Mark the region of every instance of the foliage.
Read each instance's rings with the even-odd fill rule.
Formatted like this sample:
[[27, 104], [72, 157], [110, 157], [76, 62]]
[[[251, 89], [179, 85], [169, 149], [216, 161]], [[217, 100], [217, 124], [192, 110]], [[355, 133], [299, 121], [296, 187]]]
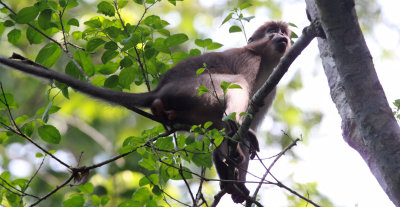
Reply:
[[[36, 163], [41, 162], [28, 179], [17, 178], [6, 171], [0, 175], [0, 204], [7, 206], [20, 206], [28, 204], [54, 206], [108, 206], [158, 206], [172, 204], [186, 205], [191, 202], [211, 202], [212, 198], [204, 196], [202, 187], [208, 185], [205, 181], [216, 175], [212, 167], [212, 151], [220, 145], [226, 135], [224, 130], [219, 131], [213, 128], [211, 122], [191, 127], [190, 133], [176, 133], [141, 117], [132, 118], [130, 114], [120, 109], [112, 109], [108, 106], [89, 100], [69, 89], [67, 85], [52, 80], [45, 89], [30, 80], [25, 83], [31, 86], [18, 93], [1, 85], [0, 98], [0, 143], [5, 147], [20, 143], [30, 143], [36, 147], [32, 152], [27, 152]], [[153, 0], [144, 1], [138, 0], [99, 1], [93, 8], [78, 0], [62, 0], [56, 1], [38, 0], [15, 10], [6, 5], [13, 3], [0, 1], [2, 16], [0, 23], [0, 35], [17, 48], [27, 50], [25, 55], [34, 60], [33, 64], [53, 69], [62, 68], [63, 72], [75, 78], [89, 82], [94, 85], [120, 91], [131, 91], [138, 92], [154, 87], [165, 72], [175, 64], [183, 60], [207, 51], [216, 50], [224, 46], [208, 38], [194, 40], [195, 47], [184, 53], [184, 50], [192, 41], [188, 34], [172, 31], [167, 28], [168, 22], [151, 12], [153, 5], [162, 3], [176, 5], [177, 1], [162, 2]], [[247, 40], [243, 22], [249, 22], [254, 16], [245, 17], [244, 11], [253, 5], [245, 2], [230, 12], [221, 23], [225, 24], [232, 19], [238, 24], [230, 27], [229, 32], [242, 32]], [[241, 86], [224, 81], [218, 88], [198, 87], [199, 94], [212, 93], [215, 98], [224, 101], [228, 90], [240, 90]], [[125, 8], [142, 8], [142, 13], [133, 24], [122, 15]], [[173, 180], [180, 181], [192, 198], [181, 197], [172, 191], [170, 184]], [[30, 106], [26, 103], [31, 94], [43, 94], [48, 100]], [[82, 6], [97, 12], [86, 19], [75, 15]], [[71, 151], [76, 154], [83, 151], [74, 165], [74, 158], [66, 161], [59, 155], [66, 151]], [[57, 162], [64, 169], [58, 171], [48, 165], [49, 160]], [[212, 77], [206, 65], [195, 72], [199, 75], [206, 73]], [[200, 183], [197, 194], [191, 191], [191, 183]], [[112, 140], [98, 139], [100, 132], [110, 136]], [[231, 120], [237, 115], [233, 113], [225, 115], [224, 120]], [[91, 127], [84, 122], [79, 122], [70, 116], [90, 121]], [[221, 89], [224, 97], [217, 97], [214, 92]], [[29, 58], [19, 57], [23, 61], [29, 62]], [[95, 160], [96, 156], [102, 156], [102, 161]], [[68, 184], [72, 184], [73, 188], [63, 188]], [[132, 122], [136, 122], [136, 128], [132, 129]], [[13, 84], [4, 79], [5, 85]], [[270, 184], [282, 185], [277, 181]], [[120, 155], [112, 156], [116, 151]], [[56, 182], [50, 180], [56, 176]], [[123, 127], [121, 123], [128, 123]], [[289, 144], [285, 143], [282, 148]]]

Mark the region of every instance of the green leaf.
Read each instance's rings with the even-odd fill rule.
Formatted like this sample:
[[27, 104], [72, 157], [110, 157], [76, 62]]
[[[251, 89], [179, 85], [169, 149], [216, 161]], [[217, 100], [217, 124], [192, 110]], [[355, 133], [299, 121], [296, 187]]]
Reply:
[[156, 147], [160, 149], [168, 150], [172, 150], [174, 149], [174, 145], [172, 141], [172, 137], [164, 137], [166, 138], [161, 138], [157, 139], [156, 143], [155, 144]]
[[69, 25], [79, 27], [79, 22], [76, 18], [72, 18], [66, 23]]
[[236, 120], [236, 112], [232, 112], [234, 113], [228, 114], [228, 115], [223, 117], [222, 120], [223, 121], [225, 122], [231, 120]]
[[[39, 44], [43, 42], [46, 38], [46, 37], [41, 34], [31, 27], [28, 27], [26, 31], [26, 36], [30, 44]], [[34, 24], [33, 24], [33, 25], [37, 26]]]
[[161, 38], [157, 38], [154, 43], [153, 45], [153, 49], [154, 47], [157, 51], [166, 53], [170, 53], [170, 51], [168, 47], [167, 47], [165, 43], [165, 39]]
[[213, 50], [221, 48], [223, 45], [219, 43], [214, 42], [210, 44], [207, 48], [209, 50]]
[[91, 82], [92, 84], [99, 87], [103, 86], [106, 79], [106, 77], [104, 76], [97, 76], [95, 77], [91, 80]]
[[207, 68], [198, 68], [200, 69], [196, 70], [196, 75], [198, 75], [202, 74], [205, 70]]
[[36, 122], [32, 121], [30, 122], [29, 122], [25, 124], [21, 127], [21, 131], [29, 137], [31, 137], [34, 131], [36, 124]]
[[210, 92], [208, 88], [205, 86], [200, 86], [195, 89], [199, 90], [198, 96], [199, 96], [205, 93]]
[[200, 50], [196, 48], [197, 49], [191, 49], [190, 52], [190, 56], [194, 56], [202, 54], [201, 53], [201, 51]]
[[171, 57], [174, 63], [177, 63], [190, 57], [189, 56], [187, 53], [180, 51], [176, 52], [174, 52]]
[[133, 201], [137, 201], [141, 203], [145, 203], [150, 200], [152, 196], [151, 195], [150, 191], [146, 187], [142, 187], [140, 188], [132, 195], [132, 199]]
[[230, 13], [229, 13], [227, 17], [226, 16], [222, 23], [221, 25], [222, 25], [231, 19], [232, 19], [232, 15], [235, 13], [232, 12]]
[[105, 42], [104, 48], [107, 50], [117, 50], [118, 48], [117, 42], [116, 44], [114, 41], [110, 41], [106, 43]]
[[236, 84], [232, 84], [227, 88], [232, 89], [242, 89], [242, 87], [240, 85]]
[[8, 42], [9, 42], [14, 45], [16, 45], [18, 42], [22, 34], [21, 35], [21, 30], [17, 29], [14, 29], [10, 31], [7, 36], [8, 38]]
[[[5, 124], [3, 125], [9, 126], [10, 125], [10, 121], [8, 119], [1, 117], [0, 118], [0, 123]], [[1, 124], [0, 127], [2, 127]]]
[[93, 204], [95, 204], [95, 206], [100, 206], [101, 201], [99, 197], [100, 196], [93, 194], [95, 195], [91, 195], [91, 197], [90, 197]]
[[149, 170], [155, 170], [157, 169], [156, 162], [154, 160], [146, 158], [144, 158], [139, 161], [139, 165]]
[[251, 6], [252, 6], [252, 4], [248, 2], [244, 3], [239, 6], [240, 10], [246, 9], [247, 8]]
[[44, 156], [43, 154], [38, 152], [38, 153], [35, 154], [36, 159], [37, 158], [40, 158]]
[[7, 104], [10, 109], [17, 108], [18, 108], [18, 104], [15, 102], [14, 97], [12, 94], [8, 93], [0, 93], [0, 109], [2, 108], [6, 109], [7, 108], [5, 104], [2, 103], [8, 102], [7, 103]]
[[212, 153], [209, 153], [205, 154], [194, 154], [192, 160], [195, 164], [199, 166], [211, 168], [212, 166]]
[[23, 123], [30, 118], [28, 117], [30, 116], [24, 115], [20, 117], [17, 117], [15, 120], [15, 122], [18, 126], [19, 125]]
[[109, 88], [113, 88], [117, 86], [119, 81], [119, 76], [117, 75], [113, 75], [109, 77], [105, 80], [104, 85], [104, 87]]
[[10, 20], [6, 20], [4, 23], [4, 26], [7, 27], [11, 27], [15, 25], [15, 23], [14, 22]]
[[126, 138], [123, 143], [123, 146], [129, 146], [127, 145], [131, 146], [135, 147], [135, 148], [140, 146], [144, 144], [146, 140], [142, 137], [137, 137], [131, 136], [127, 138]]
[[204, 126], [205, 129], [209, 128], [213, 123], [214, 122], [209, 121], [205, 123]]
[[248, 22], [250, 22], [251, 19], [255, 18], [255, 16], [251, 16], [247, 17], [243, 17], [242, 19]]
[[53, 99], [51, 99], [44, 112], [42, 116], [42, 119], [44, 123], [47, 123], [49, 118], [49, 111], [52, 105], [53, 101]]
[[119, 0], [117, 6], [118, 4], [118, 8], [121, 9], [125, 7], [128, 3], [130, 1], [126, 0]]
[[288, 23], [289, 26], [297, 28], [297, 25], [291, 22]]
[[51, 22], [52, 12], [54, 12], [50, 9], [46, 9], [44, 10], [40, 13], [40, 14], [38, 18], [38, 24], [40, 27], [41, 28], [45, 30], [51, 27]]
[[0, 37], [1, 37], [5, 29], [5, 26], [3, 22], [0, 22]]
[[85, 199], [81, 196], [83, 195], [77, 194], [72, 194], [69, 198], [68, 200], [63, 201], [63, 207], [83, 207], [84, 205]]
[[36, 111], [36, 115], [41, 116], [43, 115], [46, 110], [48, 110], [49, 115], [50, 114], [52, 114], [58, 112], [61, 108], [59, 106], [51, 105], [52, 106], [48, 109], [48, 106], [43, 107]]
[[83, 81], [83, 76], [79, 70], [76, 66], [71, 60], [66, 66], [65, 71], [65, 73], [77, 79], [82, 79]]
[[114, 6], [110, 3], [105, 1], [100, 2], [97, 6], [98, 10], [97, 9], [97, 13], [101, 13], [107, 16], [113, 17], [114, 15], [115, 17], [115, 10]]
[[76, 31], [72, 32], [72, 37], [76, 40], [78, 40], [82, 38], [83, 33], [79, 31]]
[[86, 183], [77, 187], [78, 190], [82, 192], [87, 194], [91, 194], [93, 192], [94, 188], [93, 184], [89, 182], [87, 183]]
[[117, 86], [118, 85], [119, 77], [117, 75], [113, 75], [109, 77], [105, 80], [107, 81], [104, 81], [104, 87], [109, 88], [113, 88]]
[[39, 136], [45, 141], [49, 143], [55, 144], [59, 144], [61, 139], [61, 136], [59, 131], [58, 130], [58, 129], [51, 125], [42, 125], [44, 126], [40, 126], [38, 129]]
[[229, 33], [241, 32], [243, 30], [238, 26], [234, 25], [229, 28]]
[[195, 40], [195, 44], [200, 47], [204, 48], [211, 44], [212, 42], [213, 41], [209, 38], [202, 40], [201, 39], [197, 39]]
[[150, 186], [157, 185], [159, 184], [159, 176], [156, 174], [151, 174], [151, 175], [146, 177], [142, 177], [139, 182], [139, 184], [141, 187], [145, 185], [150, 184]]
[[104, 52], [101, 58], [101, 59], [104, 64], [110, 61], [114, 58], [118, 56], [119, 54], [119, 52], [114, 50], [108, 50]]
[[106, 41], [101, 38], [93, 38], [91, 39], [87, 42], [86, 49], [88, 52], [92, 52], [96, 50], [102, 45], [106, 42]]
[[102, 24], [99, 19], [99, 17], [95, 17], [83, 23], [86, 25], [91, 28], [101, 28]]
[[135, 71], [133, 67], [129, 67], [121, 70], [119, 77], [119, 83], [123, 88], [130, 89], [130, 85], [132, 84], [135, 79]]
[[117, 207], [140, 207], [144, 205], [141, 205], [141, 203], [137, 201], [127, 200], [128, 201], [124, 201], [120, 203]]
[[139, 4], [143, 4], [144, 2], [144, 0], [133, 0], [135, 3]]
[[227, 91], [227, 90], [231, 84], [231, 82], [229, 82], [223, 81], [220, 85], [220, 86], [223, 91], [224, 95], [226, 95]]
[[60, 47], [55, 43], [49, 43], [43, 47], [39, 52], [35, 60], [35, 62], [39, 63], [47, 67], [51, 67], [54, 63], [55, 64], [59, 57], [61, 53], [62, 52]]
[[133, 65], [133, 61], [132, 60], [129, 56], [125, 56], [120, 62], [120, 66], [123, 68], [129, 67], [129, 66]]
[[39, 12], [38, 8], [34, 7], [36, 6], [32, 6], [30, 7], [26, 7], [20, 10], [17, 14], [15, 19], [17, 23], [24, 24], [28, 23], [33, 20], [38, 16]]
[[182, 33], [178, 34], [175, 34], [167, 38], [165, 41], [166, 46], [169, 47], [175, 46], [183, 43], [189, 39], [187, 35]]
[[92, 59], [89, 53], [84, 51], [78, 50], [74, 53], [74, 55], [73, 56], [81, 66], [88, 77], [90, 77], [94, 75], [95, 69]]
[[119, 64], [118, 63], [110, 62], [105, 63], [107, 64], [96, 66], [98, 72], [102, 74], [107, 75], [115, 73], [118, 69], [119, 68]]
[[161, 30], [161, 34], [166, 32], [162, 30], [161, 29], [170, 24], [164, 20], [160, 20], [162, 19], [158, 16], [156, 15], [149, 15], [151, 16], [147, 16], [142, 22], [143, 24], [148, 26], [157, 30]]

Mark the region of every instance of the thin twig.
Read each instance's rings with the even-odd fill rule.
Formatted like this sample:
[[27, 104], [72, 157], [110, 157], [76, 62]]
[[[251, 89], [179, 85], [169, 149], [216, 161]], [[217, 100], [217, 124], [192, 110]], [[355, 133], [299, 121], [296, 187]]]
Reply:
[[[279, 159], [289, 150], [296, 145], [299, 140], [300, 142], [300, 139], [298, 138], [295, 140], [283, 150], [282, 150], [270, 165], [263, 176], [260, 183], [254, 192], [252, 198], [255, 199], [256, 199], [258, 193], [262, 185], [262, 183], [266, 178], [269, 173], [270, 175], [270, 172], [272, 168]], [[249, 203], [245, 205], [247, 206], [245, 207], [249, 207], [252, 205]]]
[[[41, 168], [42, 167], [46, 157], [46, 155], [45, 155], [42, 160], [39, 166], [35, 172], [33, 176], [31, 176], [31, 177], [25, 186], [25, 187], [22, 191], [23, 194], [25, 194], [25, 192], [28, 188], [33, 179], [34, 179]], [[18, 205], [18, 207], [22, 205], [23, 205], [23, 196], [22, 198], [21, 196], [20, 201]], [[39, 199], [39, 197], [35, 197], [38, 199]]]
[[38, 204], [42, 201], [46, 199], [50, 196], [52, 195], [65, 186], [74, 178], [74, 172], [66, 181], [59, 186], [58, 186], [54, 189], [44, 196], [42, 197], [34, 203], [29, 206], [31, 207], [36, 206]]
[[69, 169], [72, 169], [71, 166], [70, 166], [56, 157], [51, 153], [42, 147], [25, 134], [22, 132], [15, 122], [11, 112], [10, 107], [7, 102], [7, 100], [5, 96], [4, 90], [1, 81], [0, 83], [0, 88], [3, 95], [4, 101], [10, 117], [13, 124], [16, 129], [14, 129], [1, 123], [0, 124], [1, 124], [7, 128], [7, 129], [15, 134], [20, 136], [24, 138], [51, 157]]

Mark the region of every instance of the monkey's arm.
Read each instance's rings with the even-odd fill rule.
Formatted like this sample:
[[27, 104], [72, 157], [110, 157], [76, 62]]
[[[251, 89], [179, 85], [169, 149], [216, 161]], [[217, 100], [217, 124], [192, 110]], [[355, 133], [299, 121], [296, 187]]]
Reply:
[[125, 107], [139, 114], [156, 121], [161, 121], [158, 118], [135, 107], [137, 106], [148, 107], [151, 94], [149, 93], [136, 94], [116, 91], [109, 89], [97, 87], [85, 82], [76, 79], [72, 77], [52, 70], [48, 70], [30, 65], [3, 57], [0, 56], [0, 62], [1, 64], [9, 66], [10, 69], [18, 70], [32, 75], [44, 78], [50, 80], [55, 80], [64, 83], [73, 88], [79, 91], [89, 95], [106, 101], [115, 104]]

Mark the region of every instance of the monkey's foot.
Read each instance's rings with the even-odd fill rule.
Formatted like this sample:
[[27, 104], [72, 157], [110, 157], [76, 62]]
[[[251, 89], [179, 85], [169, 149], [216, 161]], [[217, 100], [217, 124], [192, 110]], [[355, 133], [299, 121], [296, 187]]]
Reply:
[[164, 103], [160, 100], [162, 99], [156, 98], [151, 105], [151, 110], [152, 114], [158, 117], [161, 117], [166, 118], [169, 120], [174, 120], [176, 117], [176, 111], [174, 110], [166, 110], [164, 106]]

